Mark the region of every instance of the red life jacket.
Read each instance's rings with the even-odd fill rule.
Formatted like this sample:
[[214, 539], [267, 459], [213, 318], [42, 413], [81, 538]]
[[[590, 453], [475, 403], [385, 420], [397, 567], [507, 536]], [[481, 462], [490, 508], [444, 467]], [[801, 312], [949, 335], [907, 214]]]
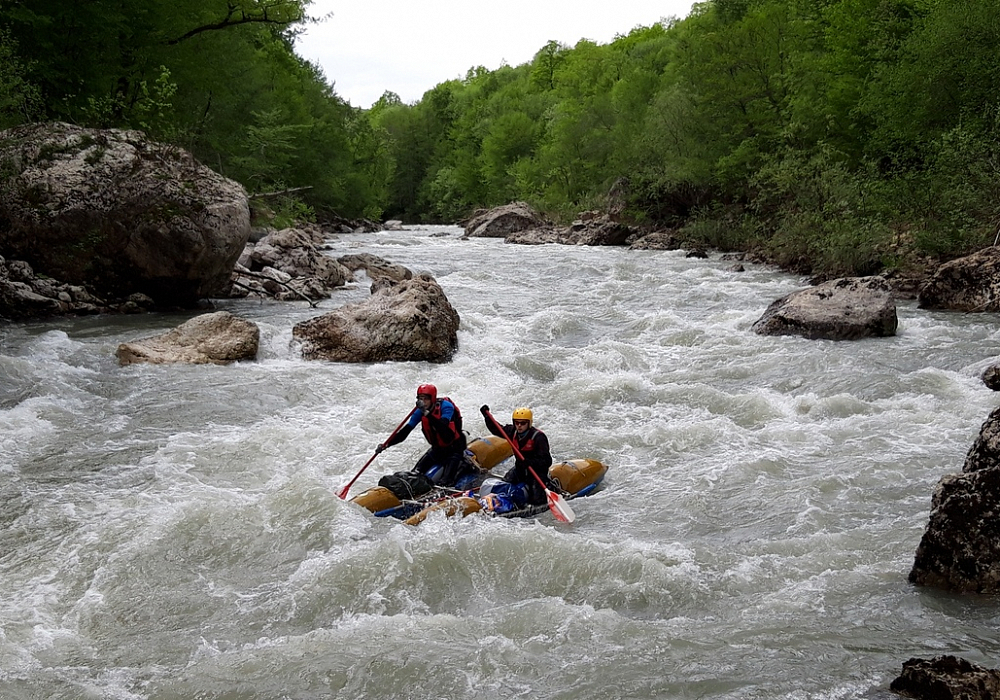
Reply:
[[[518, 446], [519, 451], [527, 457], [533, 452], [535, 448], [534, 439], [537, 434], [537, 429], [532, 426], [523, 438], [515, 429], [513, 438]], [[515, 458], [516, 463], [523, 466], [524, 463]]]
[[[429, 444], [433, 447], [439, 448], [451, 446], [460, 436], [462, 428], [462, 419], [459, 409], [449, 397], [440, 397], [429, 415], [435, 419], [436, 423], [431, 424], [426, 413], [421, 417], [421, 425], [422, 431]], [[448, 401], [453, 406], [453, 415], [449, 425], [450, 431], [446, 434], [439, 434], [435, 428], [442, 418], [441, 405], [443, 401]]]

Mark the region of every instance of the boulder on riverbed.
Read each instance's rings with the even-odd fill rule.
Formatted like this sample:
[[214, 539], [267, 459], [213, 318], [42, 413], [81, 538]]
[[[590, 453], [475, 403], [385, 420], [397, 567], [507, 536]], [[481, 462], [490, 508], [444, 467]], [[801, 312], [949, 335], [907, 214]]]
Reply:
[[513, 233], [526, 230], [547, 228], [552, 225], [525, 202], [514, 202], [490, 210], [477, 212], [465, 225], [465, 237], [489, 237], [504, 238]]
[[330, 298], [332, 289], [340, 287], [353, 280], [352, 271], [321, 251], [326, 239], [323, 231], [314, 225], [303, 224], [299, 227], [270, 231], [257, 242], [248, 242], [233, 271], [227, 297], [272, 298], [278, 300], [310, 300]]
[[179, 363], [200, 364], [227, 364], [235, 361], [255, 359], [259, 346], [259, 329], [256, 324], [223, 311], [198, 316], [161, 335], [118, 345], [116, 354], [121, 365], [140, 363], [161, 364]]
[[810, 339], [853, 340], [870, 337], [895, 336], [898, 322], [894, 300], [886, 283], [877, 277], [835, 279], [816, 286], [795, 292], [773, 302], [750, 329], [761, 335], [799, 335]]
[[307, 359], [322, 359], [341, 362], [423, 361], [442, 362], [449, 361], [458, 347], [457, 334], [460, 320], [457, 312], [451, 305], [436, 280], [425, 272], [410, 279], [395, 283], [387, 279], [374, 286], [372, 296], [362, 302], [345, 305], [319, 317], [295, 324], [292, 336], [302, 342], [302, 355]]
[[406, 267], [369, 253], [343, 255], [337, 258], [338, 262], [347, 269], [353, 272], [364, 268], [367, 275], [373, 282], [381, 280], [389, 280], [397, 282], [413, 278], [413, 273]]
[[992, 246], [983, 249], [971, 255], [953, 260], [941, 265], [920, 289], [918, 296], [918, 304], [920, 308], [972, 312], [993, 312], [1000, 311], [1000, 247]]
[[6, 260], [0, 256], [0, 318], [10, 321], [65, 314], [84, 315], [108, 310], [103, 300], [94, 297], [83, 286], [69, 285], [48, 277], [38, 277], [29, 264], [22, 260]]
[[6, 174], [0, 181], [0, 256], [27, 261], [36, 273], [73, 285], [85, 286], [92, 294], [105, 299], [124, 299], [135, 292], [146, 294], [161, 306], [192, 306], [200, 299], [219, 295], [228, 285], [230, 273], [249, 236], [250, 220], [247, 194], [241, 185], [204, 167], [183, 149], [151, 141], [139, 131], [89, 129], [62, 123], [26, 125], [0, 132], [0, 169]]
[[909, 575], [909, 582], [959, 592], [1000, 593], [1000, 408], [994, 410], [984, 423], [978, 437], [968, 453], [961, 473], [944, 476], [939, 482], [932, 497], [929, 522], [916, 551], [914, 564]]
[[905, 697], [920, 700], [995, 700], [1000, 697], [1000, 671], [983, 667], [961, 658], [950, 655], [943, 655], [928, 659], [913, 658], [903, 663], [902, 674], [891, 683], [890, 690]]
[[532, 245], [551, 243], [566, 245], [609, 246], [623, 246], [641, 236], [639, 229], [617, 221], [599, 212], [591, 211], [581, 213], [579, 218], [568, 227], [538, 226], [509, 233], [505, 238], [505, 242], [510, 243]]
[[428, 362], [448, 362], [458, 348], [458, 333], [459, 317], [435, 279], [425, 272], [411, 279], [396, 283], [387, 280], [364, 301], [354, 304], [347, 304], [324, 315], [296, 324], [291, 334], [302, 343], [302, 356], [307, 359], [340, 362], [378, 362], [424, 360]]

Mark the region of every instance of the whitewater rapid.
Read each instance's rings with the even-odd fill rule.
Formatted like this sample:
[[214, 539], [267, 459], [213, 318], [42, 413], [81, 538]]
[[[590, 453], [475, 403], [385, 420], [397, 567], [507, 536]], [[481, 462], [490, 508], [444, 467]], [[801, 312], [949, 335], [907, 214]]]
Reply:
[[[368, 295], [365, 278], [319, 305], [222, 300], [217, 305], [260, 325], [259, 359], [228, 366], [117, 366], [116, 344], [170, 330], [193, 314], [62, 319], [0, 327], [0, 697], [17, 699], [252, 700], [343, 698], [559, 698], [842, 699], [888, 685], [909, 657], [953, 653], [990, 667], [1000, 651], [998, 600], [917, 589], [906, 582], [938, 479], [957, 470], [997, 398], [978, 377], [996, 358], [999, 336], [994, 315], [934, 313], [900, 301], [897, 337], [850, 342], [759, 337], [748, 330], [772, 300], [806, 285], [804, 279], [749, 264], [735, 273], [726, 259], [685, 259], [684, 253], [550, 245], [517, 247], [496, 239], [460, 240], [458, 227], [412, 227], [402, 231], [337, 236], [330, 254], [369, 253], [435, 276], [461, 317], [458, 352], [451, 363], [337, 364], [302, 360], [290, 335], [293, 324]], [[432, 519], [415, 528], [375, 517], [335, 496], [411, 408], [415, 387], [433, 382], [462, 409], [470, 436], [487, 434], [477, 407], [488, 403], [499, 418], [520, 404], [530, 406], [557, 459], [593, 457], [610, 465], [602, 490], [573, 504], [577, 523], [567, 528], [546, 514], [530, 520]], [[376, 459], [351, 491], [356, 494], [388, 472], [409, 467], [426, 448], [417, 432]]]

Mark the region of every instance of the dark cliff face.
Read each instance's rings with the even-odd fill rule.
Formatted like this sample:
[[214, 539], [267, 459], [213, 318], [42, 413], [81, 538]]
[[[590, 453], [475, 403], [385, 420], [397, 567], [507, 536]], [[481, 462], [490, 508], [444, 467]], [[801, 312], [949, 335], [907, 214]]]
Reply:
[[63, 124], [36, 124], [0, 133], [0, 166], [8, 175], [0, 187], [0, 256], [28, 261], [38, 274], [87, 287], [102, 297], [121, 298], [135, 292], [145, 293], [163, 305], [187, 305], [222, 291], [249, 235], [249, 208], [243, 187], [198, 164], [191, 155], [181, 149], [149, 141], [140, 131], [90, 130]]

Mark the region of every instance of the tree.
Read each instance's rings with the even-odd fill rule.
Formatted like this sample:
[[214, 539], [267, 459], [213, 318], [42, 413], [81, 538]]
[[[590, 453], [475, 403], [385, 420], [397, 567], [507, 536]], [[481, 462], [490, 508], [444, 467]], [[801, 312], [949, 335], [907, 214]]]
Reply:
[[258, 190], [272, 184], [307, 187], [302, 196], [317, 211], [330, 210], [346, 216], [378, 212], [384, 204], [387, 157], [374, 135], [358, 122], [355, 112], [335, 94], [320, 71], [294, 54], [292, 41], [305, 19], [306, 0], [34, 0], [30, 3], [2, 3], [0, 21], [16, 51], [8, 65], [18, 65], [25, 85], [37, 86], [44, 108], [38, 117], [76, 122], [87, 126], [141, 128], [158, 139], [183, 145], [209, 166]]
[[0, 27], [0, 129], [32, 121], [40, 115], [44, 107], [39, 89], [27, 79], [28, 68], [19, 57], [16, 44], [10, 37], [8, 32]]

